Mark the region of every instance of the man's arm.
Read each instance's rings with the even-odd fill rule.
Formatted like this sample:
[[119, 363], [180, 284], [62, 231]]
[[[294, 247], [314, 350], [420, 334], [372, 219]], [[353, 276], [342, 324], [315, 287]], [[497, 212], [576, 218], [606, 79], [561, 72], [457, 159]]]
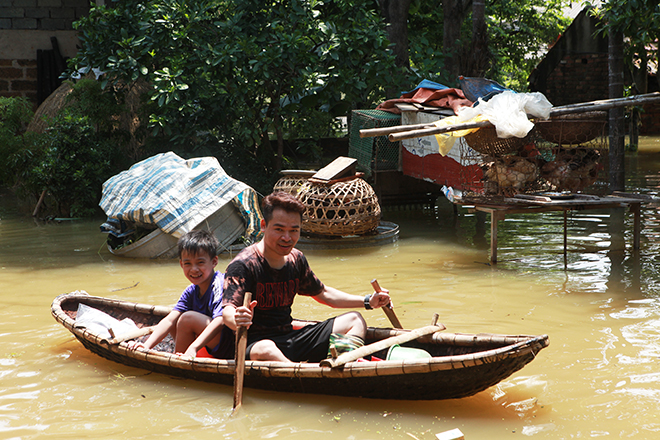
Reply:
[[[323, 304], [336, 308], [363, 308], [365, 305], [365, 297], [347, 293], [329, 286], [324, 286], [323, 292], [313, 297], [317, 301]], [[369, 303], [372, 308], [379, 308], [390, 304], [390, 297], [387, 290], [382, 290], [384, 291], [372, 293], [370, 298]]]

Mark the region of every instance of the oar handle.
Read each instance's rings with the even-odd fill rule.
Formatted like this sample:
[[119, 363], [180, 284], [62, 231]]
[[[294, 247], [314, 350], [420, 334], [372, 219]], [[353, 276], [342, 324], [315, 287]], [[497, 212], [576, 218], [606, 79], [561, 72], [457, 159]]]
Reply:
[[[233, 411], [236, 411], [242, 404], [243, 384], [245, 365], [245, 360], [247, 340], [247, 326], [237, 326], [236, 333], [236, 346], [235, 363], [234, 386], [234, 400]], [[246, 291], [243, 306], [249, 307], [251, 301], [252, 293]]]
[[352, 351], [344, 353], [335, 359], [330, 358], [321, 361], [319, 365], [334, 368], [341, 367], [347, 363], [356, 361], [358, 359], [372, 354], [379, 351], [387, 349], [392, 346], [398, 344], [402, 344], [419, 338], [445, 329], [444, 325], [433, 325], [415, 329], [405, 333], [375, 342]]
[[[401, 329], [403, 328], [394, 311], [391, 302], [382, 308], [387, 317], [394, 328]], [[378, 283], [377, 279], [373, 279], [371, 282], [372, 287], [374, 288], [375, 292], [381, 292], [382, 290]]]

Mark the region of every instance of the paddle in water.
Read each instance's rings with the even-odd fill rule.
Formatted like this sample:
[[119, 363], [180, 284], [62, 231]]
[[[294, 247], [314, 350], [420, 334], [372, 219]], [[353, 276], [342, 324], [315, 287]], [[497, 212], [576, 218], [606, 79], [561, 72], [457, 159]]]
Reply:
[[[240, 408], [242, 404], [243, 384], [245, 365], [245, 361], [247, 338], [247, 332], [248, 330], [246, 326], [237, 326], [236, 333], [236, 346], [235, 363], [234, 386], [234, 396], [233, 413]], [[244, 306], [249, 308], [251, 300], [252, 292], [246, 292], [244, 299]]]

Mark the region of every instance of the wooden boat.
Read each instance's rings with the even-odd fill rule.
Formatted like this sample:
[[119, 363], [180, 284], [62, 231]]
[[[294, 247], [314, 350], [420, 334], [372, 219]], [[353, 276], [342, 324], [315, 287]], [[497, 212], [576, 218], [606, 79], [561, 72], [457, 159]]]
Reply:
[[[435, 400], [468, 397], [493, 386], [531, 362], [541, 350], [548, 345], [548, 336], [511, 336], [488, 334], [466, 334], [438, 332], [404, 345], [410, 347], [422, 348], [431, 354], [431, 358], [417, 359], [350, 362], [339, 368], [323, 367], [316, 363], [292, 363], [246, 361], [244, 387], [276, 391], [386, 399], [417, 400]], [[90, 330], [76, 326], [76, 317], [79, 304], [84, 304], [106, 313], [118, 319], [131, 318], [138, 327], [154, 326], [169, 312], [170, 308], [92, 296], [84, 292], [75, 292], [55, 297], [51, 310], [53, 317], [66, 328], [89, 350], [103, 357], [123, 364], [173, 376], [218, 383], [232, 386], [235, 361], [205, 358], [186, 359], [168, 352], [152, 350], [129, 350], [126, 342], [117, 343]], [[407, 332], [403, 330], [369, 327], [366, 344]], [[374, 353], [378, 358], [386, 359], [386, 353]]]

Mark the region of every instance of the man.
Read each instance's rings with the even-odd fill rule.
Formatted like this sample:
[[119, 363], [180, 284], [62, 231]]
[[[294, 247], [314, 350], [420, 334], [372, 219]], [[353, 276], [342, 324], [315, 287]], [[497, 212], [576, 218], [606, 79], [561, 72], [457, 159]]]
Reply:
[[[303, 253], [294, 248], [300, 236], [304, 205], [292, 195], [284, 192], [276, 192], [264, 198], [262, 203], [263, 219], [261, 225], [264, 234], [261, 241], [241, 251], [229, 265], [225, 277], [223, 304], [225, 325], [234, 330], [239, 326], [249, 326], [246, 359], [270, 361], [295, 362], [301, 361], [318, 362], [327, 357], [330, 338], [340, 340], [339, 345], [347, 345], [356, 348], [363, 344], [367, 326], [359, 312], [349, 312], [323, 322], [298, 329], [292, 327], [291, 307], [296, 294], [310, 296], [319, 302], [337, 308], [378, 308], [390, 304], [390, 297], [386, 290], [363, 297], [349, 294], [323, 284], [312, 272]], [[245, 292], [252, 292], [254, 299], [248, 308], [243, 306]]]

